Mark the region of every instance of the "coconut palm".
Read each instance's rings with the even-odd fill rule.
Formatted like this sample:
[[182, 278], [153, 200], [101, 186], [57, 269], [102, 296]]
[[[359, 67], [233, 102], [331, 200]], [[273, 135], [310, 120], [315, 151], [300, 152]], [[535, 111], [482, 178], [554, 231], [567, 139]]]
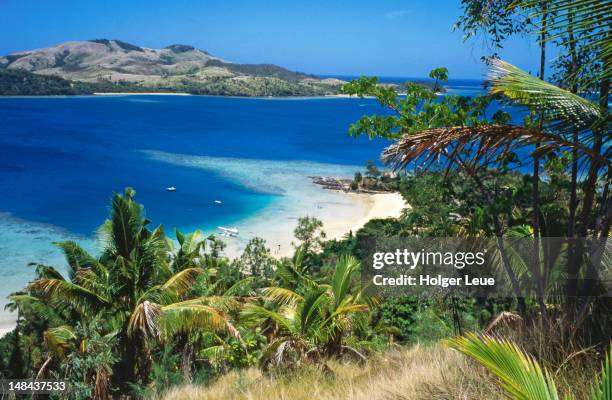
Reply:
[[114, 378], [120, 382], [146, 381], [149, 359], [147, 341], [180, 332], [188, 333], [200, 329], [237, 334], [228, 315], [228, 309], [234, 306], [229, 299], [205, 298], [186, 298], [194, 282], [203, 271], [197, 264], [201, 246], [197, 234], [186, 238], [179, 236], [180, 248], [171, 258], [172, 248], [161, 225], [152, 231], [147, 228], [149, 221], [145, 218], [142, 206], [134, 201], [134, 191], [128, 188], [123, 195], [113, 195], [110, 217], [100, 229], [104, 248], [99, 258], [92, 256], [74, 242], [58, 243], [65, 255], [69, 268], [67, 279], [53, 267], [39, 266], [39, 278], [29, 284], [28, 289], [31, 296], [51, 303], [58, 308], [70, 312], [76, 321], [86, 322], [96, 317], [105, 322], [99, 329], [106, 332], [115, 332], [119, 340], [120, 360]]
[[330, 284], [316, 284], [311, 281], [313, 286], [308, 286], [303, 295], [291, 289], [280, 287], [270, 287], [262, 290], [263, 298], [278, 307], [274, 310], [255, 304], [248, 304], [242, 313], [243, 318], [257, 322], [266, 321], [263, 326], [268, 326], [269, 343], [262, 356], [261, 362], [264, 367], [286, 363], [314, 360], [324, 355], [331, 356], [340, 355], [344, 350], [357, 351], [343, 344], [343, 339], [353, 331], [355, 327], [365, 322], [369, 308], [368, 299], [359, 291], [351, 291], [352, 280], [359, 267], [358, 260], [349, 256], [344, 256], [338, 261]]
[[293, 289], [297, 288], [303, 285], [309, 287], [316, 285], [308, 275], [308, 266], [304, 264], [305, 259], [307, 256], [307, 250], [305, 245], [301, 245], [296, 248], [294, 255], [290, 259], [288, 258], [284, 259], [279, 263], [275, 272], [278, 279], [280, 279], [282, 286]]
[[[553, 41], [563, 37], [567, 37], [575, 44], [579, 37], [586, 41], [585, 47], [591, 49], [598, 57], [591, 62], [603, 61], [605, 65], [598, 75], [598, 79], [610, 79], [611, 74], [610, 63], [612, 59], [612, 27], [610, 23], [610, 17], [612, 13], [612, 5], [609, 1], [589, 0], [521, 0], [512, 2], [512, 6], [529, 10], [529, 18], [537, 19], [545, 15], [547, 20], [547, 29], [550, 33], [545, 41]], [[581, 69], [586, 69], [590, 65], [583, 65]]]

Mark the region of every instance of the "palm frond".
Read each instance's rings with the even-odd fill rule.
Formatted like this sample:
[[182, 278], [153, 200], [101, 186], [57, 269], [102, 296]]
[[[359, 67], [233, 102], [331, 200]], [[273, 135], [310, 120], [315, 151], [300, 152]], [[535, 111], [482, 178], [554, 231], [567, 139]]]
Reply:
[[46, 265], [41, 264], [37, 264], [36, 271], [39, 278], [58, 279], [64, 279], [63, 275], [54, 267]]
[[224, 343], [216, 345], [210, 346], [203, 349], [199, 352], [200, 357], [206, 358], [212, 365], [218, 365], [222, 363], [231, 353], [231, 348]]
[[262, 320], [270, 319], [280, 326], [285, 332], [295, 332], [296, 330], [292, 320], [286, 316], [282, 314], [251, 303], [252, 304], [247, 304], [241, 314], [245, 321], [254, 321], [259, 322]]
[[228, 296], [222, 295], [224, 296], [206, 296], [182, 301], [181, 304], [184, 305], [204, 305], [209, 306], [222, 311], [226, 313], [230, 313], [237, 312], [241, 308], [241, 304], [236, 297]]
[[181, 302], [161, 307], [160, 326], [161, 331], [168, 335], [180, 332], [188, 333], [203, 330], [218, 332], [225, 332], [239, 339], [240, 335], [239, 331], [235, 328], [227, 314], [222, 311], [208, 305]]
[[491, 84], [489, 91], [493, 94], [501, 94], [515, 102], [531, 109], [543, 112], [545, 119], [551, 121], [551, 127], [560, 132], [571, 132], [592, 129], [604, 123], [599, 107], [594, 103], [577, 95], [535, 77], [504, 61], [497, 59], [492, 59], [488, 78]]
[[289, 304], [294, 305], [304, 300], [302, 296], [295, 292], [291, 290], [286, 288], [276, 287], [269, 287], [261, 289], [262, 294], [268, 299], [276, 303], [281, 304]]
[[110, 232], [112, 242], [108, 244], [113, 246], [116, 253], [126, 258], [130, 258], [131, 253], [136, 247], [140, 233], [145, 224], [145, 220], [142, 214], [142, 206], [133, 200], [135, 193], [133, 189], [127, 188], [123, 196], [119, 194], [115, 194], [112, 199], [111, 205]]
[[67, 325], [51, 328], [44, 332], [43, 339], [46, 348], [57, 358], [62, 359], [65, 357], [65, 353], [71, 343], [70, 342], [76, 339], [76, 336], [73, 328]]
[[612, 342], [611, 342], [608, 349], [602, 368], [600, 377], [596, 379], [596, 382], [594, 386], [591, 391], [591, 400], [612, 400]]
[[39, 302], [40, 300], [39, 298], [34, 296], [22, 294], [13, 294], [15, 295], [11, 295], [7, 298], [13, 302], [20, 303]]
[[191, 289], [193, 284], [197, 279], [203, 271], [201, 268], [186, 268], [170, 277], [161, 287], [160, 289], [164, 291], [170, 291], [174, 293], [178, 296], [181, 296]]
[[464, 336], [451, 339], [446, 342], [449, 346], [468, 356], [484, 366], [499, 379], [502, 387], [509, 399], [518, 400], [560, 400], [554, 382], [546, 369], [543, 369], [535, 359], [507, 340], [498, 340], [488, 336], [478, 337], [474, 332]]
[[[610, 22], [612, 11], [612, 2], [608, 1], [594, 0], [518, 0], [513, 5], [531, 10], [530, 19], [541, 19], [546, 13], [547, 19], [546, 28], [549, 33], [545, 41], [554, 41], [568, 36], [570, 31], [575, 38], [581, 37], [587, 40], [586, 47], [592, 50], [596, 53], [599, 60], [609, 59], [612, 55], [612, 26]], [[599, 75], [599, 79], [609, 78], [612, 71], [604, 67]], [[588, 64], [581, 67], [588, 68]]]
[[236, 282], [224, 292], [223, 291], [223, 296], [232, 296], [244, 293], [246, 291], [250, 292], [252, 291], [251, 287], [256, 277], [250, 276]]
[[448, 170], [454, 167], [465, 168], [475, 170], [500, 162], [500, 158], [508, 154], [513, 153], [522, 148], [533, 148], [535, 143], [541, 144], [536, 154], [541, 155], [554, 150], [577, 148], [580, 155], [589, 157], [596, 162], [610, 165], [610, 161], [593, 152], [579, 143], [568, 142], [557, 136], [515, 125], [483, 125], [471, 127], [455, 127], [428, 129], [416, 134], [407, 134], [390, 146], [385, 149], [382, 156], [384, 162], [396, 169], [404, 168], [412, 162], [419, 164], [421, 172], [425, 172], [442, 160], [446, 160]]
[[300, 313], [300, 319], [301, 329], [303, 333], [306, 333], [312, 325], [321, 319], [326, 314], [326, 309], [325, 305], [328, 303], [329, 297], [327, 294], [327, 288], [319, 286], [309, 291], [306, 295], [301, 305], [299, 315]]
[[72, 283], [63, 279], [48, 279], [44, 278], [35, 280], [28, 285], [28, 289], [32, 291], [35, 296], [56, 301], [61, 304], [67, 306], [72, 306], [81, 310], [85, 308], [92, 309], [108, 304], [109, 300], [88, 289]]
[[108, 286], [107, 275], [101, 277], [96, 274], [93, 269], [87, 268], [80, 268], [75, 271], [73, 278], [73, 283], [78, 285], [95, 293], [104, 293], [106, 299], [106, 294], [109, 288]]
[[158, 321], [161, 314], [161, 306], [155, 303], [152, 303], [148, 301], [144, 301], [143, 303], [138, 304], [132, 313], [128, 322], [128, 335], [132, 336], [137, 332], [141, 333], [146, 338], [156, 338], [159, 334]]
[[351, 279], [353, 275], [359, 268], [359, 263], [355, 257], [345, 255], [340, 258], [336, 264], [332, 280], [332, 289], [336, 304], [339, 304], [347, 294], [351, 284]]
[[74, 241], [65, 241], [63, 242], [59, 242], [53, 243], [57, 246], [63, 251], [64, 255], [69, 266], [71, 267], [72, 271], [76, 271], [82, 268], [94, 268], [98, 264], [98, 260], [92, 256], [84, 249]]

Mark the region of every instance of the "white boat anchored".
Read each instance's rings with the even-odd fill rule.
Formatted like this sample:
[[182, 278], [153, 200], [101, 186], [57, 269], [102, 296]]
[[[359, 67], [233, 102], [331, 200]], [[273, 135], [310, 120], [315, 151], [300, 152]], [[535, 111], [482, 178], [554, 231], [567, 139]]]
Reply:
[[222, 201], [218, 200], [214, 200], [214, 203], [217, 204], [222, 204]]
[[230, 237], [234, 237], [238, 235], [239, 233], [238, 229], [236, 228], [228, 228], [220, 226], [217, 228], [221, 231], [221, 235], [223, 236]]
[[176, 187], [172, 186], [168, 187], [167, 186], [166, 191], [172, 192], [175, 192], [176, 191]]

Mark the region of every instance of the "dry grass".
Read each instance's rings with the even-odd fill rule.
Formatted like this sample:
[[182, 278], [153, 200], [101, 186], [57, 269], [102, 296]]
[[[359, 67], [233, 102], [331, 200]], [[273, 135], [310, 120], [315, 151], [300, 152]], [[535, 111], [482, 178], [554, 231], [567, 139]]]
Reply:
[[504, 327], [491, 333], [499, 337], [507, 339], [515, 343], [522, 349], [536, 358], [542, 366], [548, 370], [555, 380], [560, 394], [572, 393], [575, 398], [590, 398], [590, 392], [593, 379], [599, 372], [602, 360], [602, 354], [594, 347], [589, 347], [580, 342], [578, 338], [569, 339], [562, 333], [567, 331], [563, 320], [557, 317], [544, 321], [540, 318], [536, 318], [523, 325], [515, 325], [508, 327]]
[[258, 370], [253, 368], [240, 372], [232, 372], [222, 377], [208, 387], [188, 385], [174, 389], [164, 395], [163, 400], [308, 400], [321, 399], [338, 400], [342, 399], [362, 400], [455, 399], [495, 399], [501, 397], [495, 384], [485, 372], [461, 355], [440, 345], [430, 347], [418, 346], [408, 349], [397, 349], [374, 357], [364, 364], [333, 361], [326, 362], [329, 370], [312, 367], [305, 367], [294, 373], [274, 376], [263, 374]]

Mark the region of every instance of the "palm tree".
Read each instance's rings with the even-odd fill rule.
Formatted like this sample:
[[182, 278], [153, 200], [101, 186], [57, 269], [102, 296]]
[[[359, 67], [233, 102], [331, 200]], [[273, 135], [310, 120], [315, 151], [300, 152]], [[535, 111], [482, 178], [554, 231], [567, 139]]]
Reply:
[[359, 267], [358, 260], [349, 256], [343, 256], [338, 261], [330, 284], [318, 284], [314, 283], [306, 288], [304, 294], [282, 287], [270, 287], [262, 290], [263, 298], [276, 306], [275, 310], [253, 303], [246, 306], [241, 315], [247, 320], [252, 320], [259, 324], [262, 320], [267, 321], [269, 343], [262, 356], [262, 365], [266, 368], [270, 365], [275, 365], [316, 360], [325, 355], [336, 356], [347, 350], [360, 354], [355, 350], [343, 344], [343, 339], [353, 331], [357, 325], [362, 325], [367, 317], [367, 312], [370, 308], [367, 298], [359, 291], [351, 292], [352, 280]]
[[[480, 189], [485, 202], [494, 208], [496, 202], [495, 193], [485, 186], [483, 176], [491, 165], [499, 165], [508, 154], [516, 154], [522, 149], [527, 149], [534, 160], [545, 154], [556, 155], [565, 152], [573, 152], [588, 173], [583, 191], [582, 212], [582, 222], [578, 231], [579, 237], [585, 237], [593, 228], [592, 210], [596, 209], [593, 205], [602, 168], [611, 168], [610, 149], [601, 145], [609, 140], [609, 120], [606, 110], [591, 101], [532, 76], [501, 60], [491, 60], [492, 67], [490, 77], [492, 95], [501, 95], [514, 104], [525, 106], [540, 114], [547, 123], [538, 129], [505, 123], [489, 123], [485, 121], [476, 121], [462, 125], [422, 129], [404, 134], [399, 140], [384, 151], [383, 160], [396, 168], [403, 168], [413, 162], [419, 164], [421, 172], [436, 166], [440, 160], [445, 160], [447, 169], [455, 168], [467, 173], [475, 182]], [[494, 234], [498, 237], [499, 251], [504, 261], [504, 266], [518, 298], [522, 295], [518, 280], [513, 272], [501, 238], [506, 233], [502, 221], [493, 212]], [[608, 215], [612, 209], [611, 205], [603, 204], [599, 208], [601, 222], [595, 228], [593, 237], [606, 238], [612, 217]], [[573, 257], [568, 259], [569, 282], [575, 282], [579, 274], [579, 265], [584, 249], [579, 242]], [[540, 282], [544, 277], [536, 274], [538, 262], [532, 264], [533, 276]], [[572, 296], [576, 296], [576, 288], [570, 287], [567, 292]], [[539, 297], [543, 296], [543, 288], [540, 284]], [[578, 141], [571, 137], [578, 134]], [[544, 259], [545, 265], [550, 263]]]
[[78, 321], [85, 323], [96, 317], [105, 322], [100, 328], [107, 333], [114, 332], [119, 339], [120, 359], [113, 378], [119, 383], [142, 381], [146, 382], [150, 357], [146, 341], [181, 332], [187, 333], [202, 329], [238, 335], [226, 311], [231, 307], [229, 299], [203, 298], [187, 298], [193, 284], [203, 271], [196, 263], [201, 247], [197, 233], [186, 239], [179, 234], [180, 249], [171, 258], [172, 246], [166, 237], [162, 225], [151, 231], [146, 226], [151, 222], [145, 218], [142, 206], [134, 201], [134, 191], [128, 187], [123, 195], [115, 194], [112, 199], [110, 217], [101, 228], [104, 249], [99, 257], [92, 256], [74, 242], [64, 242], [58, 244], [65, 254], [69, 268], [69, 277], [65, 278], [53, 267], [39, 266], [39, 277], [27, 286], [31, 296], [51, 303], [60, 309], [66, 310]]

